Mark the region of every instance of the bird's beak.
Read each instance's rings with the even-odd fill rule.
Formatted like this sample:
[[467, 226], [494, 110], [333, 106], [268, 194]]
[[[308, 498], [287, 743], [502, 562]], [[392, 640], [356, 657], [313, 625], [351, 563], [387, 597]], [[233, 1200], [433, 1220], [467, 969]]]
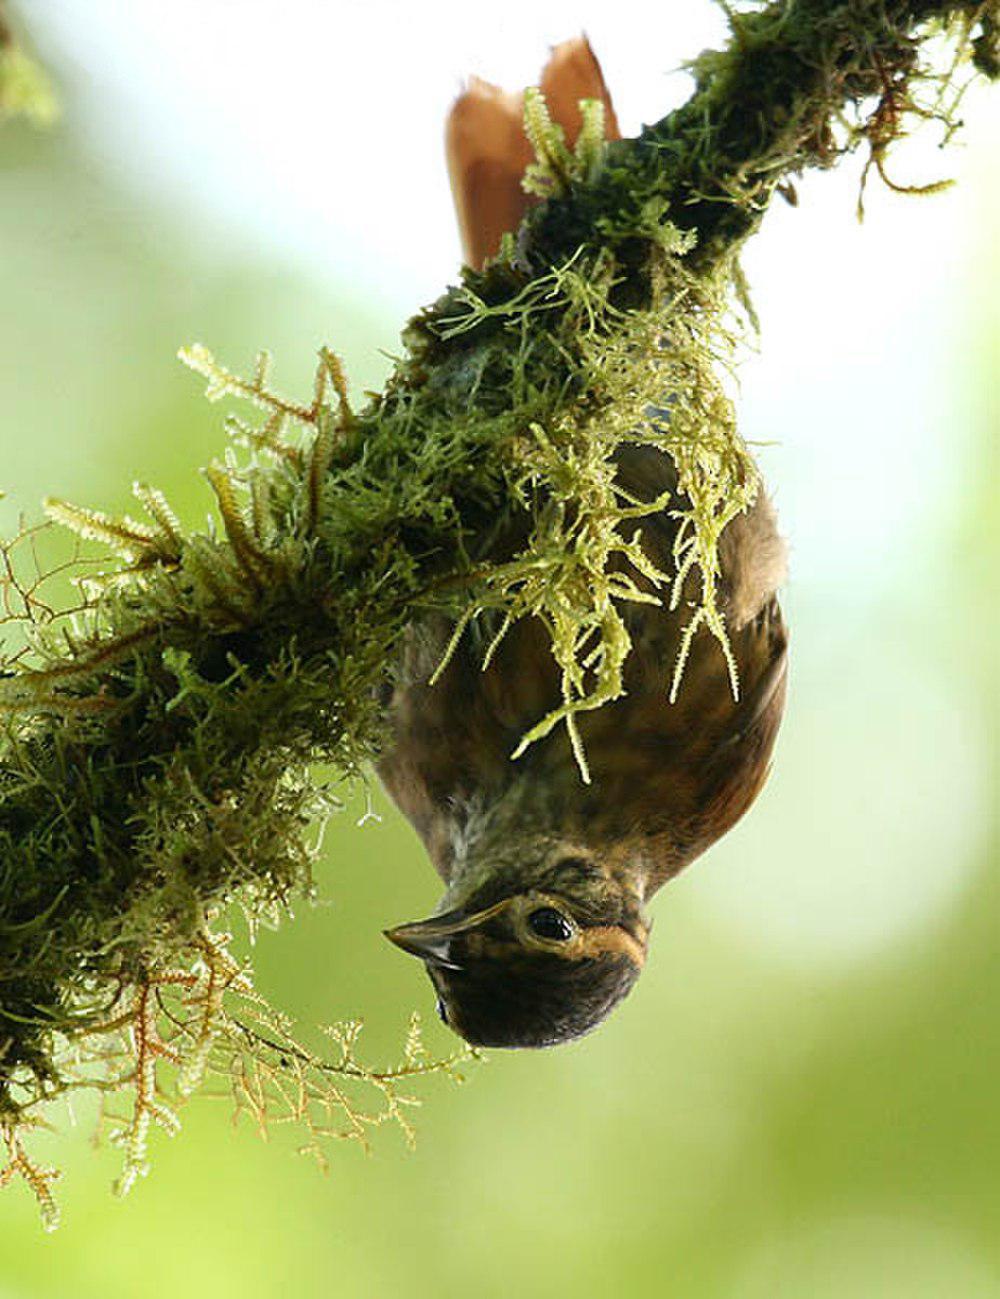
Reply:
[[453, 946], [456, 935], [468, 927], [468, 917], [460, 912], [451, 912], [422, 921], [402, 925], [383, 931], [389, 940], [404, 951], [416, 956], [433, 966], [450, 970], [457, 970], [462, 968], [453, 958]]

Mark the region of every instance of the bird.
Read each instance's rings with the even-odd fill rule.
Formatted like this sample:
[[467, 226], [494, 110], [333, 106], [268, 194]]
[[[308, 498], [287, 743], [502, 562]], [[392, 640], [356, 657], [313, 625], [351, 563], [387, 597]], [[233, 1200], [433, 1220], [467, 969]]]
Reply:
[[[625, 695], [579, 718], [591, 783], [582, 781], [568, 735], [558, 728], [515, 760], [510, 756], [527, 730], [560, 703], [560, 685], [545, 627], [525, 617], [510, 628], [484, 668], [484, 651], [496, 633], [495, 612], [476, 617], [432, 685], [453, 630], [442, 614], [416, 620], [407, 630], [386, 703], [389, 740], [376, 769], [387, 792], [420, 836], [446, 889], [431, 917], [384, 931], [391, 943], [424, 962], [443, 1022], [474, 1047], [539, 1048], [571, 1041], [596, 1028], [633, 988], [647, 960], [651, 924], [647, 907], [656, 892], [735, 824], [753, 803], [767, 776], [787, 694], [787, 633], [777, 596], [786, 571], [786, 551], [771, 502], [762, 490], [752, 508], [729, 522], [719, 542], [720, 598], [741, 687], [735, 699], [726, 662], [712, 636], [695, 637], [675, 702], [665, 689], [683, 630], [684, 610], [643, 602], [621, 607], [634, 645], [624, 670]], [[502, 234], [515, 229], [532, 200], [520, 185], [532, 152], [522, 126], [521, 98], [474, 78], [452, 107], [445, 131], [448, 163], [466, 262], [479, 268], [498, 251]], [[618, 124], [600, 66], [585, 36], [555, 46], [538, 84], [571, 147], [581, 127], [580, 99], [603, 102], [607, 138], [618, 137]], [[617, 481], [634, 498], [652, 503], [678, 490], [673, 461], [656, 447], [635, 444], [617, 452]], [[653, 563], [670, 572], [678, 520], [675, 500], [640, 520], [641, 544]]]

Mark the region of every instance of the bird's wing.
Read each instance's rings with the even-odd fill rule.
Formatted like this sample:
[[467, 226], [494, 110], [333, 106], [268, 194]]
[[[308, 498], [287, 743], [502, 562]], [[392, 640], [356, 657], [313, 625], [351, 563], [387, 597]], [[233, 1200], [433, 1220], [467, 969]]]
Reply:
[[[502, 234], [516, 229], [531, 201], [520, 184], [533, 153], [523, 128], [523, 98], [474, 77], [451, 109], [446, 126], [446, 156], [465, 258], [468, 264], [479, 269], [498, 250]], [[600, 67], [587, 39], [581, 36], [555, 46], [538, 82], [553, 120], [563, 127], [568, 145], [575, 144], [581, 126], [580, 99], [598, 99], [605, 105], [605, 134], [608, 139], [620, 138], [616, 117]]]

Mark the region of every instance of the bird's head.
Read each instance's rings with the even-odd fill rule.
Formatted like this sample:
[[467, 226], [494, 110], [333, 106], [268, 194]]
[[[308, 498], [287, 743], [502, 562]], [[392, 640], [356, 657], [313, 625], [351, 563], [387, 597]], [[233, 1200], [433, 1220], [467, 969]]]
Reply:
[[636, 896], [587, 857], [568, 855], [528, 886], [503, 877], [490, 879], [460, 903], [424, 921], [399, 926], [385, 933], [398, 947], [422, 959], [437, 993], [439, 1014], [446, 1024], [472, 1045], [500, 1047], [543, 1047], [574, 1039], [597, 1027], [630, 990], [643, 967], [648, 930]]

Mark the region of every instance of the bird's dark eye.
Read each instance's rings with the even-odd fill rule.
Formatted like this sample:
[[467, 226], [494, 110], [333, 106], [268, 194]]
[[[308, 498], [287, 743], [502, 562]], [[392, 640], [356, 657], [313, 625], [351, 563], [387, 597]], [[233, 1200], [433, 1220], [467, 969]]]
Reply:
[[564, 942], [569, 940], [573, 934], [573, 929], [564, 916], [557, 910], [551, 907], [541, 907], [531, 912], [528, 918], [528, 923], [532, 931], [538, 936], [545, 939]]
[[439, 996], [436, 1005], [436, 1011], [442, 1023], [447, 1025], [448, 1021], [447, 1016], [447, 1010], [443, 998]]

